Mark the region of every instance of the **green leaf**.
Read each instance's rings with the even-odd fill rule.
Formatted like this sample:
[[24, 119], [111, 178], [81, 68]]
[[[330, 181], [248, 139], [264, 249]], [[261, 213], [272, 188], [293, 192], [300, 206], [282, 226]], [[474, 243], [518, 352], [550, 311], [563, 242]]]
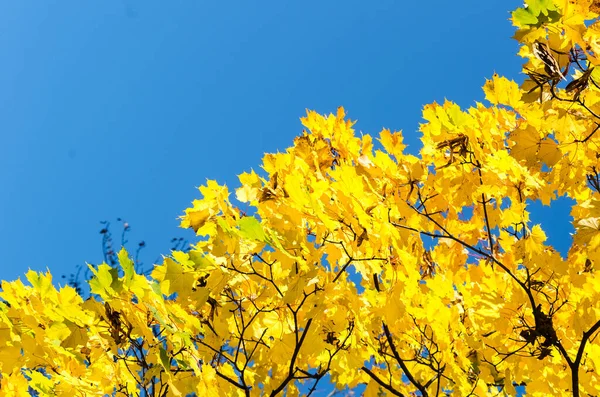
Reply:
[[191, 250], [193, 251], [189, 251], [189, 257], [191, 261], [195, 264], [195, 270], [200, 270], [212, 267], [214, 266], [213, 262], [207, 257], [205, 256], [203, 252], [195, 251]]
[[554, 22], [559, 20], [561, 15], [552, 0], [526, 0], [526, 4], [525, 7], [516, 9], [512, 14], [515, 25], [522, 27], [538, 27], [546, 23]]
[[265, 231], [259, 220], [254, 217], [243, 217], [237, 222], [238, 230], [236, 231], [238, 235], [244, 238], [266, 243], [281, 250], [284, 250], [277, 238], [272, 230], [268, 229]]
[[124, 273], [124, 282], [125, 286], [129, 287], [130, 286], [135, 274], [134, 263], [129, 257], [127, 252], [123, 246], [118, 254], [118, 257], [120, 264], [123, 269]]
[[224, 232], [228, 233], [229, 235], [233, 235], [234, 233], [234, 231], [227, 223], [222, 217], [218, 217], [217, 220], [217, 224], [222, 228]]
[[514, 23], [518, 26], [523, 27], [531, 25], [537, 25], [538, 21], [537, 15], [534, 15], [529, 8], [519, 8], [512, 13]]
[[169, 359], [167, 351], [161, 346], [159, 348], [159, 355], [162, 366], [164, 367], [167, 372], [170, 372], [170, 359]]
[[243, 237], [248, 239], [255, 240], [263, 242], [267, 242], [267, 237], [265, 233], [259, 220], [253, 217], [242, 217], [237, 223], [239, 230], [239, 234]]
[[94, 276], [89, 282], [90, 288], [92, 293], [98, 294], [103, 297], [114, 295], [115, 291], [119, 287], [118, 280], [118, 270], [106, 264], [99, 265], [97, 271], [92, 265], [88, 265]]
[[151, 289], [157, 298], [159, 298], [160, 301], [163, 301], [163, 293], [161, 290], [161, 288], [159, 282], [151, 282], [150, 285]]
[[177, 293], [178, 297], [183, 300], [187, 299], [191, 293], [195, 283], [194, 271], [186, 268], [172, 259], [167, 257], [164, 261], [163, 265], [159, 266], [156, 266], [152, 273], [152, 277], [156, 280], [162, 283], [168, 282], [168, 294]]
[[182, 369], [180, 370], [185, 370], [190, 369], [190, 366], [188, 362], [182, 359], [175, 359], [175, 360], [177, 363], [178, 368]]
[[29, 270], [26, 275], [27, 280], [31, 283], [32, 286], [38, 290], [43, 297], [49, 291], [54, 288], [52, 284], [52, 278], [49, 274], [45, 276], [32, 270]]

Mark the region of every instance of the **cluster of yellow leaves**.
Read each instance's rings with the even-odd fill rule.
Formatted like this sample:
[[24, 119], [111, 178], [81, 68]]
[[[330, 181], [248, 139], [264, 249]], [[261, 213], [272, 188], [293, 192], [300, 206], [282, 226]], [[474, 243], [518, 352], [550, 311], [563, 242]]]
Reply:
[[[58, 290], [53, 285], [50, 273], [41, 274], [31, 271], [27, 274], [28, 286], [19, 281], [2, 283], [0, 310], [0, 362], [2, 377], [0, 391], [2, 395], [29, 395], [27, 385], [42, 395], [79, 395], [84, 396], [113, 394], [128, 395], [136, 394], [159, 375], [169, 387], [171, 395], [184, 395], [194, 390], [203, 395], [205, 390], [214, 390], [217, 386], [214, 372], [209, 367], [201, 368], [195, 352], [187, 348], [192, 345], [189, 334], [201, 332], [202, 326], [198, 318], [175, 302], [166, 300], [161, 290], [163, 286], [157, 279], [151, 280], [135, 272], [133, 264], [123, 249], [119, 254], [120, 263], [124, 274], [120, 278], [115, 270], [104, 264], [98, 267], [90, 283], [91, 291], [103, 299], [91, 298], [83, 301], [73, 288], [66, 286]], [[135, 352], [142, 352], [138, 345], [143, 345], [144, 360], [142, 366], [127, 356]], [[180, 359], [185, 362], [186, 371], [174, 370], [173, 363]], [[163, 324], [163, 337], [159, 336], [152, 328]], [[179, 355], [172, 352], [180, 350]]]
[[[265, 155], [261, 172], [243, 173], [234, 196], [251, 210], [244, 212], [231, 203], [228, 188], [211, 180], [199, 189], [203, 197], [186, 210], [181, 223], [202, 236], [189, 252], [174, 252], [147, 277], [137, 274], [125, 251], [120, 252], [120, 270], [104, 264], [94, 269], [90, 287], [94, 297], [84, 301], [69, 286], [56, 291], [49, 274], [28, 273], [29, 286], [19, 281], [2, 283], [0, 310], [0, 393], [26, 396], [27, 385], [43, 395], [75, 395], [134, 394], [142, 390], [151, 395], [266, 395], [311, 393], [326, 374], [338, 388], [366, 385], [365, 395], [517, 395], [516, 387], [524, 385], [529, 396], [600, 394], [600, 271], [600, 76], [593, 71], [600, 61], [599, 1], [588, 0], [532, 0], [513, 14], [527, 78], [521, 86], [495, 74], [483, 87], [490, 106], [479, 103], [466, 111], [451, 103], [425, 105], [421, 129], [423, 148], [418, 156], [406, 154], [401, 133], [383, 130], [375, 140], [369, 135], [357, 136], [341, 107], [335, 115], [323, 116], [311, 111], [301, 120], [306, 129], [284, 153]], [[546, 233], [531, 221], [528, 206], [536, 200], [552, 206], [561, 196], [571, 199], [574, 233], [570, 251], [563, 257], [547, 243]]]

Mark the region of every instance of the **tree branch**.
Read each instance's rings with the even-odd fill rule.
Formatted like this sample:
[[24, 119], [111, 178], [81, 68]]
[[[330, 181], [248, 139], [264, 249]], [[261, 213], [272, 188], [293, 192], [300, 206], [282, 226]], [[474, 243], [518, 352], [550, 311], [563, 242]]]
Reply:
[[381, 386], [392, 394], [399, 397], [406, 397], [406, 396], [396, 390], [390, 385], [389, 385], [384, 382], [376, 375], [374, 373], [364, 366], [360, 369], [366, 373]]
[[388, 342], [392, 351], [394, 357], [402, 369], [408, 379], [421, 393], [423, 397], [428, 397], [428, 393], [425, 387], [419, 382], [415, 379], [406, 365], [400, 356], [397, 350], [393, 341], [392, 336], [387, 325], [383, 321], [383, 328]]

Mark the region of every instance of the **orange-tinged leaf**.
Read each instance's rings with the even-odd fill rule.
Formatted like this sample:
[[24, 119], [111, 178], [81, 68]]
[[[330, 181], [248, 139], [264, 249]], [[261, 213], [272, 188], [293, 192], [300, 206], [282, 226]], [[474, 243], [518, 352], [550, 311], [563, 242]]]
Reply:
[[392, 132], [387, 129], [385, 129], [380, 132], [380, 136], [379, 140], [388, 153], [397, 156], [401, 156], [406, 146], [403, 143], [403, 137], [401, 131]]

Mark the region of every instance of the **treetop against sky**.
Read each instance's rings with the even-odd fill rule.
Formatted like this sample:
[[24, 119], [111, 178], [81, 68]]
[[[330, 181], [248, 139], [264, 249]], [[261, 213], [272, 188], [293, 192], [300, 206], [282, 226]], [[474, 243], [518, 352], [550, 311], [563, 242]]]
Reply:
[[[593, 1], [530, 1], [512, 14], [526, 78], [522, 85], [495, 74], [483, 86], [486, 101], [465, 109], [450, 101], [425, 105], [420, 129], [422, 148], [418, 154], [407, 153], [402, 132], [384, 129], [376, 136], [357, 132], [342, 107], [327, 116], [310, 110], [301, 120], [305, 129], [287, 150], [264, 155], [260, 170], [240, 173], [238, 187], [231, 193], [227, 186], [209, 179], [181, 218], [181, 227], [192, 229], [198, 237], [190, 252], [173, 251], [146, 276], [138, 273], [125, 248], [118, 254], [119, 266], [92, 266], [91, 297], [86, 300], [69, 287], [55, 288], [50, 273], [27, 272], [27, 281], [2, 282], [0, 310], [0, 392], [27, 396], [27, 386], [41, 394], [186, 396], [190, 395], [321, 395], [333, 388], [361, 391], [365, 396], [516, 396], [584, 396], [600, 394], [600, 277], [597, 269], [600, 258], [600, 79], [595, 68], [600, 62], [600, 3]], [[531, 206], [537, 202], [552, 208], [560, 198], [568, 198], [574, 231], [569, 249], [563, 255], [548, 243], [548, 231], [531, 219]]]
[[[0, 227], [0, 240], [5, 248], [0, 279], [13, 280], [31, 269], [69, 275], [78, 265], [103, 262], [99, 239], [100, 221], [124, 218], [131, 227], [127, 237], [133, 245], [142, 239], [148, 244], [139, 258], [148, 265], [170, 251], [172, 237], [193, 238], [193, 231], [177, 230], [179, 213], [196, 193], [196, 187], [210, 179], [236, 187], [238, 173], [258, 168], [263, 154], [283, 150], [302, 129], [299, 119], [308, 107], [326, 115], [342, 104], [353, 119], [358, 119], [357, 130], [376, 134], [383, 126], [403, 130], [409, 153], [416, 154], [420, 147], [418, 131], [423, 104], [449, 98], [464, 107], [484, 98], [481, 86], [495, 71], [521, 80], [517, 41], [508, 39], [514, 32], [508, 12], [521, 4], [520, 0], [489, 1], [463, 0], [460, 8], [448, 1], [431, 0], [425, 8], [418, 2], [348, 0], [344, 3], [305, 0], [301, 2], [238, 2], [234, 8], [223, 2], [181, 1], [166, 5], [160, 0], [111, 0], [104, 2], [59, 1], [40, 8], [36, 1], [0, 2], [4, 60], [0, 64], [0, 116], [4, 151], [0, 159], [0, 182], [6, 194], [0, 195], [0, 206], [5, 209]], [[568, 231], [556, 230], [549, 241], [568, 239]]]

